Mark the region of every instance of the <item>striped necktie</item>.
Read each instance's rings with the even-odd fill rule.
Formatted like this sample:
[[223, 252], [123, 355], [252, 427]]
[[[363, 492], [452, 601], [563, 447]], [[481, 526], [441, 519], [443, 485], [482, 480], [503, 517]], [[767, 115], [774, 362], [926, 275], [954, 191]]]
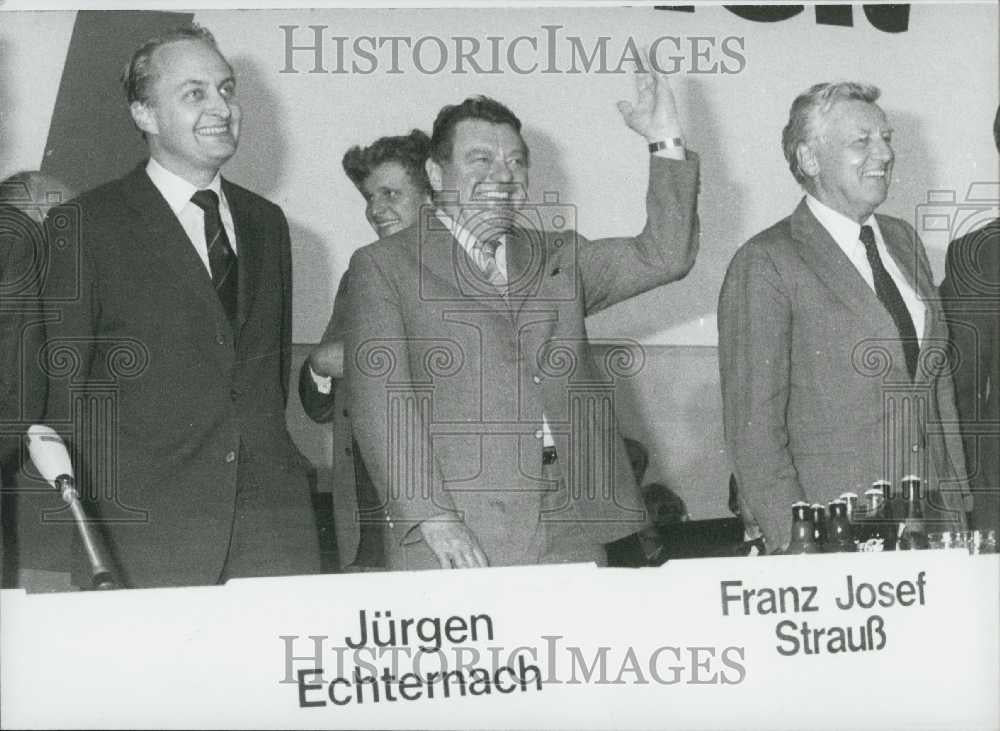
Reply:
[[477, 254], [477, 263], [490, 283], [500, 291], [501, 295], [506, 296], [507, 292], [507, 278], [500, 269], [496, 259], [496, 252], [501, 242], [495, 241], [479, 242], [476, 247]]
[[198, 190], [191, 199], [204, 213], [204, 228], [213, 285], [231, 323], [235, 324], [237, 309], [238, 262], [221, 219], [218, 196], [213, 190]]

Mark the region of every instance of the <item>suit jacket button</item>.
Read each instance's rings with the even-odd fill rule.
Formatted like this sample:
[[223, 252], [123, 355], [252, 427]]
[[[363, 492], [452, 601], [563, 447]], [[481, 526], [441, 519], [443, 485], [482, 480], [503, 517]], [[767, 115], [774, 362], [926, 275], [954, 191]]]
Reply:
[[224, 460], [228, 463], [233, 463], [236, 459], [236, 455], [234, 451], [229, 451], [226, 455]]
[[225, 339], [223, 335], [219, 333], [217, 333], [216, 342], [220, 345], [224, 345], [225, 343]]
[[535, 431], [534, 436], [537, 439], [542, 439], [543, 435], [543, 431], [540, 429]]

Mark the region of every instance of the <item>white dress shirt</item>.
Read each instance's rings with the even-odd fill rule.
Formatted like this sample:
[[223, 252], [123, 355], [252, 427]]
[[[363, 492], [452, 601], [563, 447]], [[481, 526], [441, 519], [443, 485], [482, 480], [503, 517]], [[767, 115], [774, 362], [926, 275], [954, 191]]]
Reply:
[[[204, 211], [191, 200], [192, 195], [200, 189], [165, 168], [151, 157], [146, 166], [146, 172], [177, 218], [211, 277], [211, 270], [204, 230]], [[237, 242], [233, 220], [227, 200], [221, 188], [221, 174], [218, 172], [206, 189], [212, 190], [219, 196], [221, 220], [234, 252], [237, 253]]]
[[[875, 291], [874, 280], [871, 266], [868, 260], [865, 246], [860, 240], [861, 225], [827, 206], [811, 195], [806, 194], [807, 205], [812, 213], [831, 236], [873, 292]], [[886, 247], [875, 216], [871, 215], [864, 223], [873, 229], [878, 253], [887, 272], [897, 287], [913, 322], [918, 344], [922, 342], [925, 320], [925, 307], [914, 289], [899, 268]]]

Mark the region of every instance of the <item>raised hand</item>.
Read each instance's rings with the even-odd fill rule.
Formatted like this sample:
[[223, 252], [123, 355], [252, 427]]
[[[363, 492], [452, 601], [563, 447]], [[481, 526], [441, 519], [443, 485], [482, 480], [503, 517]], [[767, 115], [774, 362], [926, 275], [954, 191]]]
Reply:
[[657, 71], [647, 48], [642, 50], [646, 60], [645, 69], [638, 66], [634, 74], [636, 90], [636, 102], [618, 101], [617, 106], [625, 122], [628, 126], [651, 142], [673, 138], [683, 138], [683, 132], [676, 106], [674, 95], [667, 74]]

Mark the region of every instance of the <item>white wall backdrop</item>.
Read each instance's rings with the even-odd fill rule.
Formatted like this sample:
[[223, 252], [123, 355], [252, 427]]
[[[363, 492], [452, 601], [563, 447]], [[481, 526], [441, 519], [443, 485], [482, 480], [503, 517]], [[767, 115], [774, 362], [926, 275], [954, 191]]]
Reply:
[[[438, 108], [477, 92], [497, 96], [521, 115], [533, 154], [532, 191], [558, 191], [560, 201], [576, 205], [580, 230], [593, 237], [641, 227], [646, 157], [642, 143], [621, 123], [613, 102], [631, 95], [630, 74], [584, 72], [578, 55], [575, 73], [542, 73], [554, 49], [557, 69], [572, 69], [572, 36], [589, 54], [606, 36], [607, 68], [614, 70], [630, 39], [641, 45], [667, 35], [681, 38], [682, 70], [719, 63], [731, 70], [742, 65], [720, 48], [726, 37], [746, 61], [739, 73], [677, 74], [674, 79], [691, 146], [703, 155], [702, 254], [689, 279], [609, 310], [590, 323], [593, 336], [628, 334], [650, 343], [715, 344], [714, 304], [726, 262], [742, 241], [790, 211], [800, 193], [784, 165], [778, 141], [792, 97], [812, 83], [833, 78], [864, 79], [883, 87], [883, 103], [896, 128], [898, 161], [891, 195], [883, 210], [911, 220], [931, 189], [956, 189], [960, 201], [971, 182], [998, 178], [990, 125], [998, 97], [997, 5], [949, 3], [911, 6], [908, 31], [890, 34], [875, 28], [856, 5], [852, 28], [817, 24], [812, 7], [781, 23], [746, 21], [720, 6], [700, 6], [692, 13], [635, 8], [200, 11], [195, 18], [213, 30], [238, 71], [247, 119], [239, 153], [225, 173], [276, 200], [287, 210], [295, 238], [296, 342], [316, 341], [329, 314], [332, 294], [353, 250], [373, 237], [362, 215], [360, 198], [340, 169], [340, 157], [349, 146], [419, 126], [428, 129]], [[72, 12], [0, 13], [0, 75], [4, 95], [0, 118], [4, 140], [0, 174], [38, 166], [74, 16]], [[397, 74], [392, 72], [390, 41], [377, 51], [377, 68], [370, 74], [349, 72], [352, 60], [364, 69], [373, 65], [351, 48], [360, 36], [442, 39], [449, 50], [448, 65], [439, 73], [422, 73], [401, 41]], [[295, 26], [294, 44], [312, 44], [311, 24], [325, 26], [323, 64], [329, 72], [338, 67], [336, 35], [341, 41], [347, 73], [312, 73], [314, 53], [295, 51], [292, 65], [302, 73], [286, 73], [286, 25]], [[464, 35], [480, 42], [479, 64], [489, 70], [491, 37], [500, 37], [500, 73], [456, 73], [455, 39]], [[540, 66], [534, 73], [516, 74], [505, 55], [518, 35], [535, 39], [515, 44], [514, 63]], [[425, 70], [438, 64], [437, 41], [424, 41], [418, 54]], [[695, 42], [712, 51], [699, 62], [691, 57], [691, 37], [715, 39]], [[938, 277], [942, 276], [943, 251], [931, 251]], [[660, 47], [664, 56], [677, 54], [668, 41]]]

